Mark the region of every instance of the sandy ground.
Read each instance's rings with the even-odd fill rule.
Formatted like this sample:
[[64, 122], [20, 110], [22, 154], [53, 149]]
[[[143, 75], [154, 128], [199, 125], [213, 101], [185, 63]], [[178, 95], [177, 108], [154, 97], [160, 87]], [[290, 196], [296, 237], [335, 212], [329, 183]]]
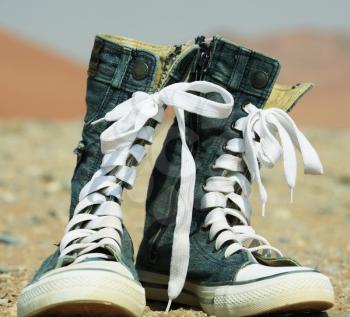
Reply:
[[[72, 152], [80, 137], [81, 124], [76, 122], [54, 123], [50, 122], [2, 121], [0, 125], [0, 203], [1, 209], [0, 238], [0, 316], [11, 317], [16, 315], [16, 301], [19, 291], [27, 282], [42, 260], [54, 250], [54, 244], [59, 241], [66, 223], [70, 191], [70, 178], [75, 162], [75, 158]], [[263, 173], [269, 196], [267, 215], [264, 219], [260, 214], [260, 205], [255, 189], [253, 196], [255, 213], [253, 221], [258, 232], [266, 236], [275, 246], [309, 266], [316, 266], [331, 278], [336, 290], [336, 306], [330, 311], [329, 316], [348, 316], [350, 309], [350, 246], [348, 236], [350, 225], [350, 169], [346, 152], [350, 146], [350, 131], [339, 131], [306, 129], [306, 133], [317, 148], [325, 166], [325, 175], [321, 177], [304, 176], [300, 174], [295, 194], [295, 204], [289, 204], [289, 193], [283, 177], [281, 166]], [[137, 249], [141, 238], [144, 212], [143, 205], [149, 171], [159, 146], [155, 146], [139, 171], [138, 183], [135, 190], [126, 193], [124, 208], [126, 224], [132, 234]], [[171, 316], [203, 316], [203, 313], [181, 308], [171, 312]], [[159, 305], [152, 305], [153, 310], [147, 308], [145, 316], [159, 316], [156, 311], [165, 308]], [[159, 143], [164, 131], [160, 131], [158, 139]], [[322, 314], [316, 316], [328, 316]]]

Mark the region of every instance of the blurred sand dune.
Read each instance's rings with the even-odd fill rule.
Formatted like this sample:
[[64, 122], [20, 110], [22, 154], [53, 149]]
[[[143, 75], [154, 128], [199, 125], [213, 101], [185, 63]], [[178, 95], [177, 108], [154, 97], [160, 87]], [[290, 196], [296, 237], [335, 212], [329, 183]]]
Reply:
[[[283, 66], [279, 81], [283, 83], [292, 84], [305, 81], [313, 82], [317, 86], [302, 100], [302, 106], [296, 107], [292, 114], [302, 125], [335, 128], [350, 128], [348, 121], [350, 113], [349, 101], [350, 97], [350, 35], [337, 33], [322, 33], [314, 31], [294, 31], [277, 35], [258, 38], [244, 38], [226, 34], [225, 36], [239, 43], [273, 56], [281, 60]], [[44, 48], [39, 47], [0, 30], [0, 117], [44, 118], [53, 119], [62, 119], [82, 116], [84, 112], [84, 102], [86, 71], [86, 66], [80, 65]]]
[[[246, 39], [240, 38], [238, 42], [277, 58], [281, 61], [282, 67], [279, 79], [281, 83], [294, 84], [300, 82], [311, 82], [315, 84], [314, 89], [307, 94], [302, 100], [301, 107], [297, 107], [293, 110], [292, 115], [299, 123], [305, 125], [323, 127], [350, 128], [349, 118], [350, 110], [350, 35], [348, 34], [297, 30], [278, 35], [255, 39]], [[236, 40], [232, 36], [230, 38]]]
[[76, 117], [80, 117], [84, 111], [85, 77], [85, 72], [84, 67], [65, 58], [56, 53], [37, 46], [22, 39], [17, 38], [10, 34], [0, 30], [0, 117], [7, 117], [62, 119]]

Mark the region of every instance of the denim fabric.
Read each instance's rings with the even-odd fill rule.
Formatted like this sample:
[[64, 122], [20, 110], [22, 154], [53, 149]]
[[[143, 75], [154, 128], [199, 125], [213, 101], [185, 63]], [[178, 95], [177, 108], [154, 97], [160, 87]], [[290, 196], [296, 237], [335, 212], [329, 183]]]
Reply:
[[[232, 282], [239, 269], [245, 265], [252, 262], [252, 256], [246, 251], [240, 251], [227, 258], [223, 257], [225, 249], [215, 252], [215, 241], [210, 242], [208, 232], [202, 226], [207, 213], [200, 209], [201, 199], [205, 193], [203, 189], [206, 179], [221, 173], [210, 168], [223, 152], [226, 141], [239, 136], [239, 132], [234, 130], [232, 126], [239, 118], [247, 114], [240, 108], [250, 101], [258, 107], [262, 107], [270, 94], [280, 68], [279, 61], [245, 48], [237, 46], [220, 38], [214, 38], [209, 47], [209, 61], [206, 70], [202, 72], [201, 79], [221, 85], [233, 94], [235, 101], [234, 109], [229, 118], [223, 120], [207, 118], [192, 114], [187, 114], [186, 118], [188, 130], [187, 137], [195, 159], [197, 168], [194, 206], [191, 229], [190, 242], [190, 258], [187, 279], [204, 285], [227, 284]], [[143, 240], [138, 254], [136, 267], [140, 269], [168, 274], [170, 266], [172, 243], [178, 197], [181, 151], [181, 145], [176, 120], [169, 131], [162, 150], [156, 162], [149, 184], [146, 208], [146, 219]], [[256, 75], [264, 76], [265, 82], [256, 82]], [[207, 95], [208, 98], [217, 99], [216, 95]]]
[[[109, 111], [125, 100], [131, 97], [132, 93], [136, 91], [152, 92], [156, 87], [154, 85], [156, 73], [160, 66], [160, 57], [146, 50], [137, 49], [115, 43], [98, 36], [95, 41], [91, 56], [88, 73], [86, 101], [87, 107], [82, 135], [82, 140], [76, 150], [77, 156], [77, 163], [71, 183], [71, 196], [70, 219], [78, 202], [79, 193], [82, 188], [99, 168], [102, 161], [102, 154], [100, 150], [100, 134], [107, 127], [107, 123], [103, 123], [96, 125], [90, 125], [92, 121], [102, 117]], [[134, 267], [133, 248], [131, 239], [125, 227], [122, 239], [122, 249], [120, 261], [126, 265], [137, 280], [137, 274]], [[38, 271], [31, 282], [38, 280], [43, 274], [56, 267], [59, 254], [58, 248], [49, 258], [45, 260]], [[134, 79], [132, 73], [135, 63], [142, 61], [148, 65], [148, 73], [147, 77], [141, 80]]]
[[[99, 168], [102, 160], [99, 136], [109, 124], [90, 125], [92, 121], [101, 117], [120, 103], [129, 98], [136, 91], [154, 92], [162, 86], [189, 79], [193, 80], [202, 79], [217, 83], [228, 89], [235, 97], [236, 106], [231, 116], [225, 120], [206, 119], [193, 115], [187, 114], [186, 119], [188, 127], [187, 138], [197, 162], [197, 172], [196, 191], [191, 236], [191, 257], [188, 275], [190, 279], [213, 283], [231, 280], [238, 268], [251, 261], [250, 255], [242, 251], [227, 259], [223, 258], [223, 252], [215, 253], [213, 243], [209, 242], [207, 232], [200, 227], [206, 214], [199, 210], [200, 200], [203, 194], [202, 185], [206, 178], [216, 173], [209, 168], [217, 157], [222, 154], [222, 146], [227, 139], [237, 136], [237, 132], [231, 129], [229, 125], [245, 114], [239, 106], [248, 99], [258, 106], [262, 106], [269, 95], [279, 69], [279, 63], [275, 60], [241, 47], [236, 46], [220, 38], [214, 38], [209, 48], [209, 62], [205, 70], [202, 64], [202, 52], [199, 46], [166, 47], [166, 49], [131, 41], [128, 46], [122, 38], [99, 36], [96, 38], [89, 65], [86, 98], [87, 107], [81, 141], [76, 151], [78, 158], [72, 181], [70, 216], [71, 218], [81, 189]], [[168, 272], [172, 245], [172, 235], [175, 221], [180, 169], [180, 142], [176, 122], [173, 123], [151, 177], [146, 207], [147, 213], [144, 237], [137, 260], [138, 266], [159, 272]], [[132, 240], [124, 227], [120, 262], [125, 264], [137, 280], [137, 274], [134, 267]], [[37, 281], [44, 273], [57, 267], [59, 254], [57, 249], [42, 265], [32, 280]], [[258, 70], [269, 76], [265, 88], [253, 88], [252, 79]], [[134, 66], [141, 61], [147, 65], [148, 73], [143, 79], [136, 79], [133, 75]], [[208, 98], [216, 99], [215, 94]]]

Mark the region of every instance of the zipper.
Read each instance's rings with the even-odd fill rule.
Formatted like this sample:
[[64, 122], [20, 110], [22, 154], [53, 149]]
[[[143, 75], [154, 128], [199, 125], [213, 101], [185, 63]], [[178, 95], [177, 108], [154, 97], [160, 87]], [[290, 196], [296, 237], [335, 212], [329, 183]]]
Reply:
[[181, 45], [175, 45], [174, 48], [174, 50], [168, 54], [164, 62], [162, 69], [162, 74], [159, 83], [158, 87], [163, 87], [165, 80], [167, 79], [168, 71], [170, 67], [173, 63], [179, 54], [181, 53], [182, 47]]
[[196, 43], [199, 47], [198, 53], [195, 61], [193, 65], [193, 68], [190, 75], [189, 81], [193, 81], [202, 80], [204, 77], [206, 73], [209, 64], [211, 43], [209, 45], [205, 42], [205, 38], [204, 36], [200, 36], [195, 39], [195, 45]]
[[[195, 39], [195, 43], [199, 46], [198, 54], [189, 78], [189, 81], [196, 81], [204, 79], [209, 65], [210, 55], [211, 44], [208, 45], [205, 41], [205, 36], [200, 36]], [[188, 116], [188, 125], [191, 129], [193, 131], [197, 134], [200, 117], [198, 115], [189, 113]], [[199, 139], [194, 141], [190, 149], [193, 157], [195, 158], [198, 152], [199, 144]]]
[[[195, 44], [199, 44], [199, 49], [195, 61], [189, 74], [188, 80], [189, 82], [201, 80], [205, 77], [209, 65], [211, 44], [205, 43], [205, 36], [200, 36], [195, 39]], [[168, 229], [168, 225], [164, 225], [162, 224], [152, 238], [152, 242], [150, 244], [150, 250], [148, 260], [153, 264], [157, 263], [157, 259], [159, 244], [163, 236]], [[197, 132], [198, 128], [198, 124], [199, 116], [194, 114], [188, 113], [188, 126], [193, 130], [191, 131]], [[169, 55], [164, 63], [163, 74], [165, 74], [170, 64], [177, 55], [178, 50], [181, 51], [181, 47], [178, 47], [175, 51], [170, 54]], [[194, 158], [195, 158], [199, 148], [199, 140], [194, 140], [189, 148]], [[174, 194], [178, 192], [178, 189], [180, 185], [180, 178], [178, 178], [175, 183], [174, 189], [171, 194], [170, 201], [176, 201]], [[168, 217], [172, 216], [172, 212], [168, 212]]]

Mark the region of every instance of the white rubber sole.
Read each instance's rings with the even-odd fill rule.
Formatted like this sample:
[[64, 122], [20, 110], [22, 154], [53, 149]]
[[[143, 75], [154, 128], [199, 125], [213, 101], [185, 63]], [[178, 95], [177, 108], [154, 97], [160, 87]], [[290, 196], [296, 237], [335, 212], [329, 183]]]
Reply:
[[[319, 272], [302, 272], [283, 274], [260, 280], [233, 285], [219, 286], [203, 286], [198, 284], [187, 282], [182, 293], [174, 302], [181, 304], [200, 307], [208, 314], [220, 317], [225, 317], [252, 316], [265, 313], [275, 313], [299, 311], [322, 311], [331, 308], [334, 302], [334, 293], [333, 288], [328, 278], [320, 273]], [[146, 296], [148, 300], [163, 301], [168, 302], [167, 290], [168, 276], [145, 271], [139, 271], [140, 279], [146, 290]]]
[[17, 317], [31, 317], [48, 316], [52, 317], [95, 316], [103, 317], [128, 316], [138, 317], [142, 315], [145, 307], [145, 292], [143, 287], [132, 279], [125, 268], [120, 264], [115, 262], [101, 261], [96, 262], [94, 261], [69, 266], [54, 270], [45, 275], [38, 281], [24, 288], [19, 298], [17, 305]]

